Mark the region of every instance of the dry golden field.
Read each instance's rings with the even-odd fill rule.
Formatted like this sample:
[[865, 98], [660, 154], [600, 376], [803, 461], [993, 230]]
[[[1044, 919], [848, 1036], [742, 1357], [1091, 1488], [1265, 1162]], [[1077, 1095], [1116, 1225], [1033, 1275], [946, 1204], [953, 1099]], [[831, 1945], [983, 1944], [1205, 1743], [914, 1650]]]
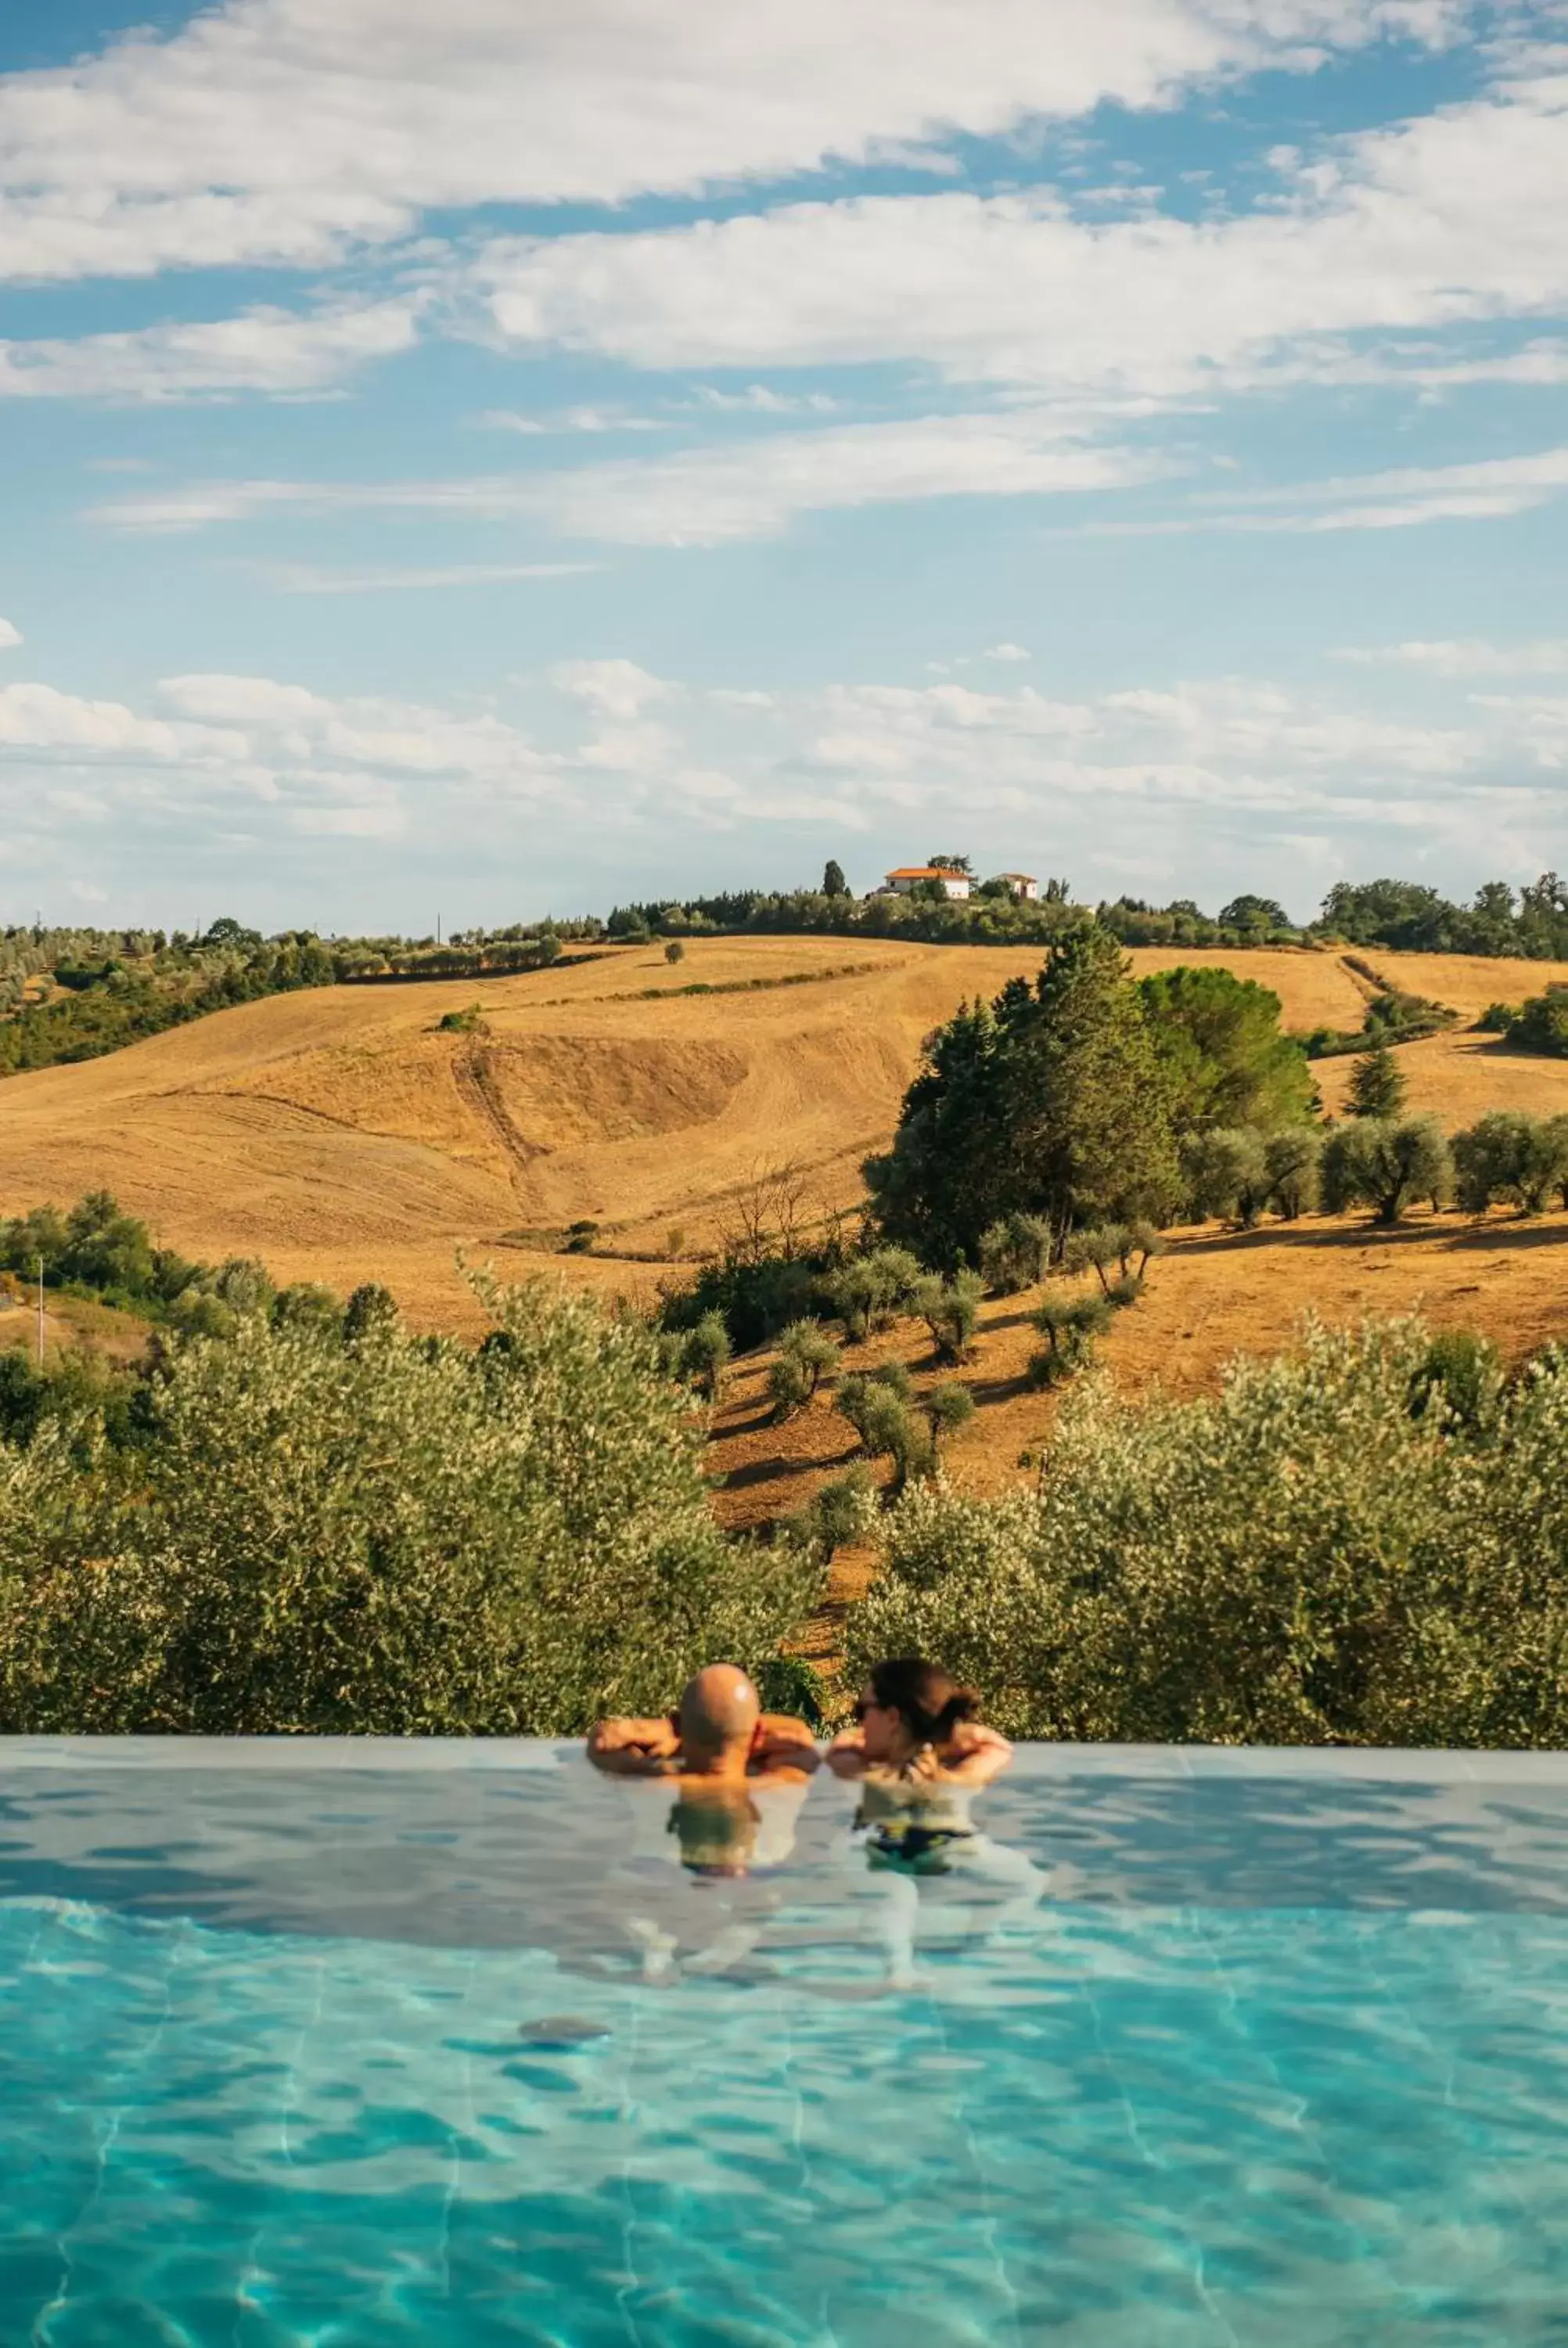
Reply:
[[[386, 1281], [417, 1324], [471, 1329], [479, 1316], [454, 1266], [457, 1248], [508, 1275], [546, 1269], [606, 1293], [650, 1294], [669, 1261], [710, 1245], [756, 1175], [787, 1162], [798, 1169], [812, 1213], [855, 1201], [861, 1158], [886, 1142], [924, 1035], [960, 1003], [1040, 966], [1040, 950], [959, 949], [844, 938], [692, 942], [675, 967], [655, 947], [621, 950], [510, 979], [318, 990], [235, 1008], [95, 1062], [29, 1074], [0, 1084], [0, 1208], [9, 1210], [107, 1185], [169, 1242], [207, 1260], [255, 1252], [282, 1279], [316, 1278], [345, 1292], [364, 1278]], [[1556, 1323], [1568, 1251], [1554, 1223], [1481, 1249], [1448, 1217], [1438, 1232], [1378, 1242], [1318, 1222], [1243, 1241], [1196, 1241], [1158, 1268], [1150, 1300], [1120, 1323], [1106, 1357], [1130, 1378], [1201, 1379], [1234, 1347], [1278, 1344], [1302, 1305], [1455, 1304], [1512, 1343]], [[1568, 1066], [1511, 1053], [1496, 1040], [1460, 1031], [1402, 1049], [1413, 1101], [1458, 1126], [1492, 1105], [1568, 1109]], [[1277, 989], [1287, 1026], [1358, 1024], [1368, 986], [1337, 954], [1301, 950], [1201, 954], [1153, 949], [1129, 957], [1136, 971], [1212, 959]], [[1450, 1004], [1470, 1018], [1494, 997], [1516, 1001], [1568, 969], [1372, 952], [1366, 957], [1393, 983]], [[1011, 1354], [1027, 1348], [994, 1308], [984, 1351], [994, 1404], [955, 1448], [955, 1464], [1014, 1457], [1040, 1417], [1038, 1402], [1008, 1395]], [[603, 1227], [595, 1256], [560, 1255], [553, 1235], [584, 1217]], [[439, 1033], [442, 1014], [478, 1002], [487, 1033]], [[680, 988], [788, 978], [808, 982], [702, 996]], [[1317, 1064], [1326, 1102], [1337, 1106], [1349, 1063]]]

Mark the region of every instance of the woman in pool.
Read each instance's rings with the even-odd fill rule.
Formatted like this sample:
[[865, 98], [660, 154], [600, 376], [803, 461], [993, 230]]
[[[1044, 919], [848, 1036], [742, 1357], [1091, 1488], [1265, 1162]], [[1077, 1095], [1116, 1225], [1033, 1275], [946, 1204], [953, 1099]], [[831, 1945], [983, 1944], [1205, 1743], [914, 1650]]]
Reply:
[[969, 1813], [973, 1795], [999, 1776], [1012, 1760], [1012, 1746], [977, 1719], [979, 1698], [940, 1667], [918, 1657], [903, 1657], [875, 1665], [856, 1710], [856, 1725], [835, 1737], [825, 1758], [833, 1774], [861, 1787], [854, 1827], [872, 1871], [889, 1879], [876, 1931], [887, 1959], [889, 1987], [908, 1988], [914, 1982], [914, 1942], [919, 1917], [915, 1879], [957, 1874], [1012, 1895], [989, 1919], [992, 1929], [1023, 1920], [1037, 1905], [1047, 1879], [1026, 1854], [1001, 1847], [974, 1828]]
[[840, 1733], [828, 1749], [827, 1765], [841, 1778], [923, 1787], [960, 1786], [973, 1789], [989, 1784], [1009, 1766], [1013, 1751], [1008, 1741], [979, 1721], [979, 1698], [974, 1690], [958, 1685], [944, 1669], [917, 1656], [886, 1660], [873, 1668], [855, 1713], [856, 1725]]

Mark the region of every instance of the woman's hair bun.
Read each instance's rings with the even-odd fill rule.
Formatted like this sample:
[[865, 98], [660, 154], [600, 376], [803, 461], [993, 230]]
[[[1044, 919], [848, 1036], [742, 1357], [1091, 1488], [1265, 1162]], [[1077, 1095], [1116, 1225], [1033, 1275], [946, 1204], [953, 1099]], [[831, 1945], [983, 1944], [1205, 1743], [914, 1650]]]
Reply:
[[944, 1669], [917, 1656], [891, 1659], [876, 1666], [870, 1675], [878, 1702], [897, 1711], [912, 1735], [922, 1742], [939, 1741], [950, 1735], [957, 1725], [978, 1716], [981, 1700], [976, 1689], [957, 1684]]

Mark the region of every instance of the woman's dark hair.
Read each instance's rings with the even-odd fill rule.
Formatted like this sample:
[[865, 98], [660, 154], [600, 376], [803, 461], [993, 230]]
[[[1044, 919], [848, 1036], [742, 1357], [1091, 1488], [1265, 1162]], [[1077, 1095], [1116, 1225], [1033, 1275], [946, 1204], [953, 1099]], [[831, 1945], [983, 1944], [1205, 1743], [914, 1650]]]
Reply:
[[916, 1655], [884, 1661], [873, 1667], [868, 1677], [879, 1705], [897, 1712], [912, 1735], [921, 1744], [944, 1742], [959, 1724], [978, 1716], [980, 1698], [974, 1689], [958, 1685], [944, 1669]]

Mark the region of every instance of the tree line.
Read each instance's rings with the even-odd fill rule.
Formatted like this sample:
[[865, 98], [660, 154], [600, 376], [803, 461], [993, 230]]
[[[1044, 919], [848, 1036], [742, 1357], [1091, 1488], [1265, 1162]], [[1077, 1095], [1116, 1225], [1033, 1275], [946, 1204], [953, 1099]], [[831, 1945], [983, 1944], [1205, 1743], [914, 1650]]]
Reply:
[[[837, 861], [829, 860], [820, 887], [784, 891], [744, 889], [618, 905], [608, 917], [607, 935], [633, 942], [657, 937], [712, 933], [831, 932], [956, 943], [1050, 943], [1067, 929], [1095, 922], [1123, 944], [1236, 947], [1318, 944], [1538, 960], [1568, 960], [1568, 886], [1551, 871], [1516, 892], [1507, 881], [1484, 882], [1469, 905], [1457, 904], [1428, 886], [1394, 880], [1335, 883], [1314, 920], [1299, 923], [1272, 897], [1243, 891], [1210, 914], [1188, 898], [1159, 905], [1128, 895], [1094, 904], [1076, 899], [1068, 880], [1049, 879], [1036, 901], [1019, 899], [1005, 876], [976, 880], [967, 900], [950, 901], [939, 885], [917, 884], [910, 895], [855, 896]], [[967, 857], [933, 857], [930, 864], [969, 872]]]
[[55, 1065], [89, 1060], [211, 1013], [282, 993], [339, 984], [506, 974], [548, 967], [560, 955], [562, 936], [585, 925], [553, 925], [535, 932], [477, 933], [443, 944], [387, 939], [323, 940], [311, 932], [287, 932], [269, 940], [225, 917], [197, 936], [156, 932], [11, 932], [6, 942], [10, 963], [0, 958], [0, 1076]]
[[[1551, 871], [1516, 893], [1503, 881], [1487, 882], [1465, 907], [1422, 885], [1394, 880], [1335, 884], [1315, 922], [1298, 926], [1276, 900], [1245, 891], [1210, 916], [1190, 899], [1158, 906], [1128, 896], [1092, 906], [1076, 901], [1066, 879], [1050, 879], [1037, 901], [1020, 900], [1004, 876], [978, 881], [968, 901], [949, 901], [938, 884], [918, 884], [912, 894], [855, 897], [837, 861], [829, 860], [820, 889], [747, 890], [615, 906], [606, 922], [592, 916], [458, 932], [446, 942], [384, 937], [324, 940], [306, 930], [266, 938], [226, 917], [200, 933], [12, 928], [0, 934], [0, 1076], [99, 1056], [204, 1014], [296, 987], [508, 974], [548, 966], [567, 941], [630, 945], [711, 934], [842, 934], [949, 944], [1049, 945], [1082, 928], [1096, 927], [1123, 944], [1233, 948], [1346, 944], [1411, 951], [1568, 960], [1568, 888]], [[1453, 1014], [1368, 973], [1377, 987], [1362, 1031], [1318, 1030], [1306, 1039], [1312, 1057], [1364, 1048], [1378, 1030], [1396, 1042], [1435, 1032]], [[1561, 1055], [1568, 1050], [1568, 1004], [1553, 988], [1510, 1014], [1510, 1038], [1521, 1047]], [[967, 870], [967, 857], [932, 860]]]

